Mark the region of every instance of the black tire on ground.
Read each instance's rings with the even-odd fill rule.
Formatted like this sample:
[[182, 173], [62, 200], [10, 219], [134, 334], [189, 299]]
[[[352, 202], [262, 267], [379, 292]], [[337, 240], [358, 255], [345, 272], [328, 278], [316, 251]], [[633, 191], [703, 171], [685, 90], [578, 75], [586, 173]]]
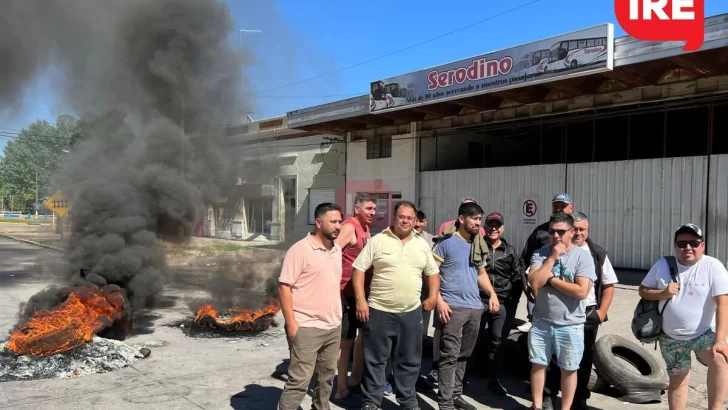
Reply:
[[[621, 399], [628, 402], [641, 404], [659, 400], [663, 390], [668, 388], [668, 374], [659, 360], [636, 343], [624, 337], [612, 334], [599, 337], [594, 347], [594, 365], [599, 375], [603, 377], [605, 381], [616, 388], [624, 395]], [[632, 369], [624, 364], [631, 364]]]
[[606, 380], [597, 373], [595, 369], [592, 369], [587, 387], [589, 391], [594, 392], [598, 392], [606, 389], [611, 386]]

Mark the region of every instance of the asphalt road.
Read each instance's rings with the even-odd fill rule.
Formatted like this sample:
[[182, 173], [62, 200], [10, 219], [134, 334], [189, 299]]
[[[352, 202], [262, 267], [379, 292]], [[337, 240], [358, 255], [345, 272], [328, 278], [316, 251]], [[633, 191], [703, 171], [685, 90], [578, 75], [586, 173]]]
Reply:
[[[17, 312], [19, 304], [25, 301], [38, 290], [40, 284], [49, 284], [57, 281], [53, 273], [58, 270], [54, 268], [61, 260], [61, 254], [39, 247], [30, 245], [0, 237], [0, 310]], [[0, 334], [5, 334], [16, 322], [16, 316], [0, 315]], [[5, 338], [0, 336], [0, 340]]]
[[[76, 378], [3, 383], [0, 387], [0, 408], [109, 409], [153, 409], [168, 408], [191, 409], [273, 409], [284, 385], [278, 375], [286, 365], [289, 354], [282, 327], [272, 328], [258, 337], [236, 339], [187, 337], [178, 324], [180, 320], [191, 320], [192, 314], [187, 303], [208, 293], [205, 286], [216, 269], [235, 269], [218, 265], [204, 269], [178, 266], [157, 308], [150, 312], [135, 312], [134, 336], [126, 341], [130, 345], [156, 343], [151, 356], [119, 371]], [[4, 340], [17, 319], [18, 305], [45, 287], [57, 281], [55, 266], [62, 261], [62, 254], [0, 237], [0, 341]], [[522, 379], [505, 378], [504, 383], [513, 396], [502, 398], [488, 394], [484, 381], [474, 376], [472, 388], [468, 390], [469, 401], [479, 409], [501, 408], [506, 409], [528, 408], [531, 399], [525, 393]], [[633, 289], [623, 287], [617, 289], [610, 313], [611, 320], [603, 325], [600, 334], [614, 333], [629, 336], [629, 323], [638, 295]], [[666, 403], [637, 405], [624, 403], [617, 398], [595, 393], [589, 403], [596, 409], [665, 409]], [[691, 384], [691, 408], [705, 408], [705, 369], [696, 364]], [[241, 275], [262, 270], [267, 258], [238, 266], [254, 268], [240, 270]], [[433, 398], [420, 394], [421, 409], [433, 410], [438, 407]], [[517, 311], [517, 318], [525, 317], [525, 298]], [[385, 400], [384, 409], [397, 408], [390, 399]], [[307, 395], [302, 406], [309, 409], [311, 400]], [[429, 368], [429, 359], [423, 359], [423, 368]], [[649, 354], [659, 354], [650, 348], [644, 350]], [[280, 313], [277, 319], [282, 324]]]

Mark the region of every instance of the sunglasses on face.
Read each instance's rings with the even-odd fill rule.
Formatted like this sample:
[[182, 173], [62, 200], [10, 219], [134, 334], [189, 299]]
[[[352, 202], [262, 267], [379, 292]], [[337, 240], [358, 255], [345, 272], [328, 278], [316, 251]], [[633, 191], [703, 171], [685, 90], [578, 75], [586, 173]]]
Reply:
[[676, 243], [677, 247], [683, 249], [687, 247], [690, 244], [691, 248], [696, 248], [703, 242], [699, 240], [678, 240], [680, 241], [676, 241]]
[[554, 235], [556, 232], [559, 236], [563, 236], [570, 230], [559, 229], [557, 230], [553, 229], [549, 229], [548, 232], [550, 235]]

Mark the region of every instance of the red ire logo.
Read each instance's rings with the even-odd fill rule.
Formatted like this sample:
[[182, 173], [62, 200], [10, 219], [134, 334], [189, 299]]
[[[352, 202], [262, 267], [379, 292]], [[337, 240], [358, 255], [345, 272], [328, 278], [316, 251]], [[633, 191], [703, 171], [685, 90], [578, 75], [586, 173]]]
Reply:
[[618, 22], [627, 33], [637, 39], [647, 41], [686, 41], [683, 51], [694, 51], [699, 49], [704, 41], [704, 0], [615, 0], [615, 11]]

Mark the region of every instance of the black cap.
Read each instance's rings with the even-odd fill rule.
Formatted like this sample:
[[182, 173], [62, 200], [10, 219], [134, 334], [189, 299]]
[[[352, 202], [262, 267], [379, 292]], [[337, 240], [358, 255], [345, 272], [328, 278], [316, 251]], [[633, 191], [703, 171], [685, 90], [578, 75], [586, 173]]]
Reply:
[[496, 221], [502, 223], [500, 224], [504, 224], [504, 219], [502, 215], [500, 213], [496, 212], [491, 212], [493, 213], [488, 214], [485, 219], [485, 223], [488, 223], [492, 221]]
[[694, 224], [690, 223], [689, 223], [679, 227], [675, 232], [675, 241], [679, 233], [689, 233], [693, 234], [697, 236], [701, 239], [703, 239], [703, 233], [701, 229], [701, 228]]

